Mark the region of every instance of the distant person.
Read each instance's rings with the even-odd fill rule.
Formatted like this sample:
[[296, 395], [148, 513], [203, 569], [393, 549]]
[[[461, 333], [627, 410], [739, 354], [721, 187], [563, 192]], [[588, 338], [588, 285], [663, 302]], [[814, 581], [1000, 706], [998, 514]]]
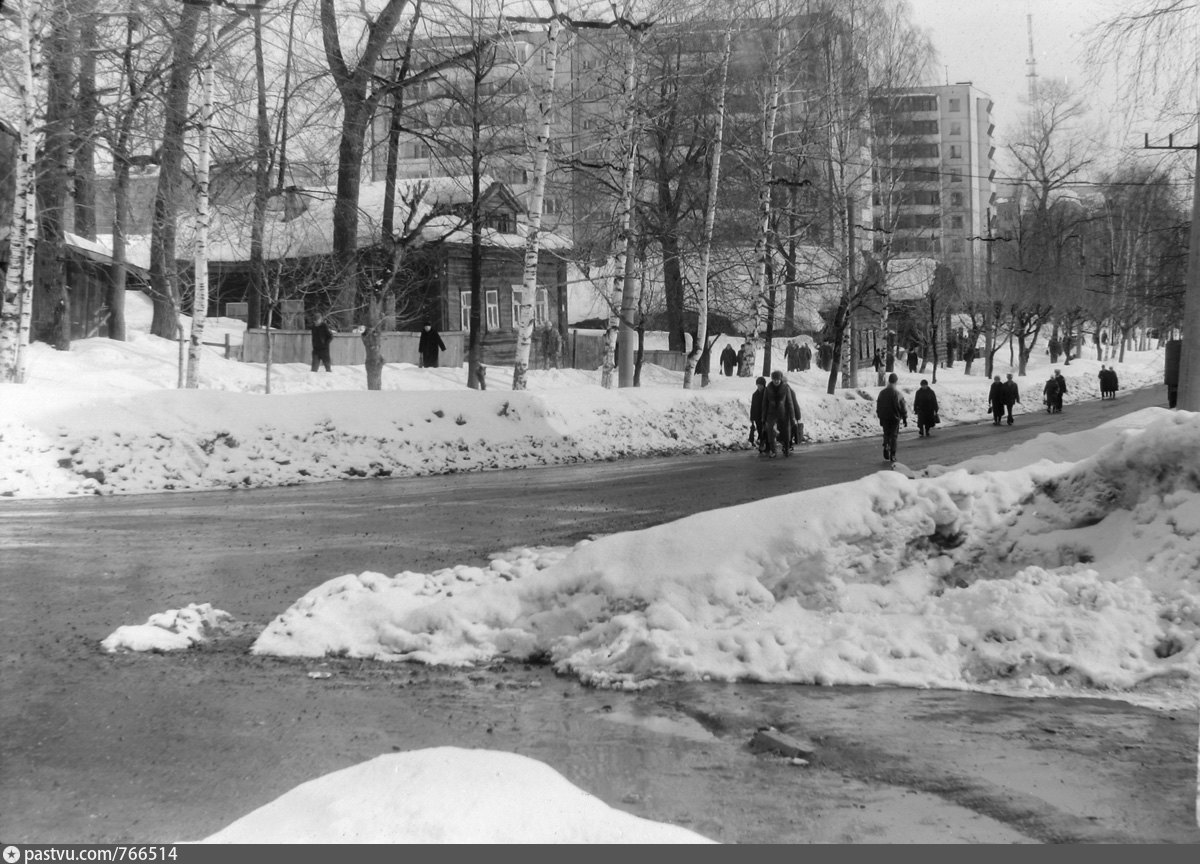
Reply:
[[420, 367], [425, 368], [438, 368], [439, 351], [447, 350], [438, 332], [428, 320], [423, 325], [418, 347], [421, 360]]
[[917, 370], [919, 360], [916, 347], [914, 346], [907, 351], [907, 364], [909, 372], [915, 374]]
[[1063, 398], [1067, 392], [1067, 383], [1060, 370], [1056, 369], [1054, 372], [1054, 377], [1056, 381], [1057, 389], [1055, 403], [1055, 413], [1061, 413], [1063, 406]]
[[1005, 406], [1004, 401], [1005, 397], [1004, 390], [1004, 386], [999, 375], [995, 375], [992, 384], [990, 385], [988, 399], [988, 406], [993, 418], [994, 425], [1000, 425], [1004, 416]]
[[877, 398], [877, 416], [882, 427], [884, 459], [894, 464], [896, 460], [900, 422], [907, 426], [907, 409], [903, 395], [899, 391], [897, 384], [898, 380], [896, 373], [889, 373], [887, 386], [882, 389]]
[[807, 343], [803, 343], [800, 348], [801, 371], [807, 371], [811, 369], [812, 355], [813, 354], [811, 346]]
[[747, 338], [738, 350], [737, 359], [739, 377], [750, 377], [753, 373], [753, 354], [750, 342]]
[[918, 391], [914, 394], [913, 407], [917, 422], [919, 437], [930, 437], [932, 427], [940, 422], [937, 398], [934, 392], [930, 387], [928, 380], [922, 378]]
[[[1107, 398], [1108, 386], [1108, 376], [1106, 367], [1102, 364], [1098, 373], [1099, 387], [1102, 401]], [[1099, 337], [1095, 337], [1097, 342]]]
[[738, 360], [737, 353], [733, 348], [732, 345], [727, 343], [720, 356], [720, 361], [724, 377], [732, 377]]
[[330, 348], [335, 330], [329, 326], [322, 313], [317, 313], [310, 328], [311, 350], [311, 372], [318, 372], [319, 366], [324, 365], [324, 370], [331, 373], [331, 363]]
[[790, 445], [798, 445], [802, 443], [803, 437], [803, 427], [801, 411], [796, 393], [785, 376], [783, 380], [788, 389], [793, 411], [793, 416], [789, 432], [789, 439]]
[[756, 389], [751, 398], [750, 413], [750, 426], [749, 439], [751, 444], [757, 444], [757, 448], [760, 454], [765, 453], [766, 442], [763, 430], [763, 404], [765, 395], [766, 377], [759, 376], [756, 380]]
[[771, 374], [771, 380], [765, 385], [762, 409], [762, 431], [766, 438], [766, 452], [771, 459], [775, 457], [780, 446], [785, 457], [791, 454], [791, 425], [794, 421], [795, 410], [792, 399], [792, 392], [780, 370], [774, 370]]
[[885, 381], [885, 363], [878, 350], [875, 350], [872, 359], [872, 366], [876, 373], [878, 387], [884, 385]]
[[1012, 373], [1007, 373], [1007, 379], [1004, 383], [1004, 403], [1007, 413], [1007, 424], [1012, 426], [1014, 422], [1013, 409], [1016, 404], [1020, 403], [1019, 392], [1019, 387], [1014, 378]]
[[1119, 387], [1118, 374], [1113, 366], [1108, 369], [1109, 389], [1109, 399], [1115, 399]]

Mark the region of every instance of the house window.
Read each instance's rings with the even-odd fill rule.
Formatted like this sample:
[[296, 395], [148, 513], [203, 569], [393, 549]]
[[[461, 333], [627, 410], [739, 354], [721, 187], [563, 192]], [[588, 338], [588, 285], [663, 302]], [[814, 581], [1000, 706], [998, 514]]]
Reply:
[[961, 122], [955, 121], [950, 123], [950, 130], [949, 134], [952, 136], [958, 136], [962, 135], [962, 126]]
[[960, 207], [963, 205], [963, 194], [960, 192], [952, 192], [950, 195], [950, 200], [951, 206]]
[[953, 215], [950, 219], [950, 225], [951, 229], [962, 230], [963, 226], [963, 217], [959, 215]]
[[962, 179], [961, 171], [952, 168], [949, 172], [949, 183], [960, 183]]
[[948, 109], [950, 113], [959, 113], [961, 110], [961, 100], [956, 98], [950, 98], [948, 101]]
[[421, 141], [404, 145], [404, 158], [417, 159], [429, 158], [431, 154], [429, 146]]
[[548, 290], [540, 287], [537, 291], [535, 308], [538, 322], [545, 322], [549, 320], [548, 307]]
[[524, 292], [522, 286], [512, 286], [511, 297], [512, 295], [512, 307], [511, 326], [515, 330], [519, 329], [520, 323], [520, 312], [521, 306], [524, 300]]
[[962, 146], [957, 144], [951, 144], [949, 148], [950, 152], [950, 159], [962, 159]]
[[962, 238], [953, 238], [951, 241], [951, 251], [955, 253], [962, 253], [964, 250], [964, 244]]
[[496, 290], [489, 290], [485, 292], [486, 329], [490, 331], [499, 330], [500, 326], [499, 297], [499, 292]]
[[471, 296], [471, 292], [464, 291], [460, 293], [460, 329], [464, 331], [469, 331], [470, 327]]

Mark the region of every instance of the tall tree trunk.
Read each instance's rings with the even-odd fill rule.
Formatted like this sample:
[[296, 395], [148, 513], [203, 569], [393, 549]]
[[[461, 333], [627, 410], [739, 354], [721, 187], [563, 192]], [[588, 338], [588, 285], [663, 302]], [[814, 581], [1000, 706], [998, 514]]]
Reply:
[[[620, 202], [618, 206], [619, 226], [613, 260], [613, 284], [610, 294], [610, 309], [600, 384], [606, 388], [612, 388], [614, 367], [617, 372], [618, 387], [636, 386], [637, 371], [634, 360], [633, 317], [636, 311], [636, 291], [629, 270], [630, 249], [633, 221], [636, 168], [639, 146], [638, 98], [636, 90], [638, 53], [641, 42], [640, 33], [626, 29], [626, 56], [624, 83], [625, 112], [622, 136], [624, 161]], [[615, 356], [619, 349], [622, 357]]]
[[[717, 106], [716, 127], [711, 155], [705, 211], [699, 280], [699, 302], [697, 330], [695, 343], [686, 360], [683, 382], [684, 389], [692, 389], [695, 365], [707, 347], [707, 334], [709, 295], [708, 282], [717, 199], [720, 177], [720, 164], [722, 153], [727, 91], [728, 71], [732, 50], [732, 39], [733, 31], [732, 22], [725, 28]], [[710, 357], [705, 367], [706, 371], [710, 366]], [[702, 377], [707, 378], [707, 370]]]
[[524, 264], [521, 301], [518, 307], [519, 324], [512, 390], [526, 390], [527, 377], [534, 322], [542, 213], [549, 157], [551, 131], [554, 112], [554, 103], [561, 20], [558, 16], [557, 3], [551, 0], [552, 17], [547, 30], [547, 50], [546, 82], [539, 104], [540, 124], [535, 155], [534, 182], [528, 216], [529, 221], [524, 253]]
[[[784, 29], [780, 26], [776, 31], [770, 59], [770, 80], [761, 133], [761, 157], [758, 196], [758, 228], [755, 239], [755, 254], [756, 268], [754, 289], [757, 309], [761, 308], [762, 301], [766, 299], [768, 262], [774, 245], [771, 241], [772, 227], [772, 186], [775, 147], [775, 131], [779, 110], [781, 87], [780, 61]], [[760, 315], [755, 315], [754, 334], [757, 339], [760, 326]], [[770, 365], [769, 344], [766, 364]]]
[[255, 7], [252, 12], [253, 25], [256, 89], [256, 132], [255, 187], [252, 215], [250, 251], [251, 283], [248, 299], [247, 327], [258, 327], [261, 319], [261, 305], [266, 292], [266, 266], [264, 258], [264, 238], [267, 200], [270, 190], [270, 172], [271, 140], [268, 114], [262, 32], [261, 9]]
[[35, 129], [38, 96], [33, 72], [40, 52], [37, 38], [38, 24], [30, 16], [27, 4], [19, 3], [16, 9], [21, 55], [21, 64], [18, 85], [21, 113], [19, 142], [14, 153], [14, 196], [9, 238], [9, 257], [0, 306], [0, 381], [24, 384], [30, 332], [33, 286], [33, 267], [37, 238], [35, 165], [36, 154]]
[[358, 258], [357, 238], [359, 213], [360, 173], [364, 150], [365, 129], [369, 118], [360, 106], [353, 110], [347, 107], [339, 149], [339, 162], [336, 197], [333, 209], [333, 233], [332, 240], [337, 270], [338, 289], [334, 307], [328, 315], [340, 329], [350, 329], [356, 322], [356, 314], [359, 309]]
[[205, 9], [204, 27], [205, 31], [204, 58], [202, 72], [202, 104], [200, 113], [196, 242], [195, 247], [195, 270], [191, 328], [189, 342], [186, 387], [194, 390], [199, 384], [199, 372], [203, 348], [203, 336], [207, 318], [209, 297], [208, 244], [210, 223], [209, 190], [210, 140], [213, 106], [213, 48], [211, 3]]
[[46, 60], [48, 72], [44, 150], [38, 164], [37, 186], [39, 229], [39, 252], [35, 259], [35, 291], [40, 297], [40, 307], [53, 310], [48, 335], [55, 348], [69, 351], [71, 336], [71, 300], [63, 264], [65, 257], [65, 219], [68, 205], [69, 163], [72, 140], [72, 116], [75, 110], [74, 40], [71, 13], [62, 0], [56, 0], [47, 10], [51, 18], [49, 39], [46, 44]]
[[80, 17], [79, 44], [78, 100], [74, 126], [75, 147], [74, 164], [74, 233], [92, 240], [96, 239], [96, 209], [95, 155], [96, 119], [98, 108], [95, 75], [96, 25], [93, 0], [85, 0], [77, 5], [77, 13]]
[[202, 7], [191, 4], [183, 4], [179, 23], [172, 33], [172, 63], [165, 100], [163, 137], [160, 154], [160, 168], [155, 198], [151, 238], [150, 283], [153, 305], [151, 332], [157, 336], [174, 339], [180, 336], [180, 295], [175, 251], [178, 213], [183, 183], [184, 137], [187, 123], [191, 73], [194, 61], [194, 43]]

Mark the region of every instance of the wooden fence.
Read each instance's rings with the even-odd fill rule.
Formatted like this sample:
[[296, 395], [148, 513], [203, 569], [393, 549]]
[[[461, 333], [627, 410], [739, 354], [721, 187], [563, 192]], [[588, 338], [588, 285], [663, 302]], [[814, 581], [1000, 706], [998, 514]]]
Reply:
[[[272, 363], [311, 363], [311, 339], [309, 330], [271, 330], [270, 335], [272, 346]], [[418, 348], [420, 333], [388, 331], [381, 334], [380, 347], [384, 363], [408, 363], [419, 365], [420, 358]], [[332, 365], [364, 365], [366, 358], [365, 348], [360, 335], [356, 333], [335, 333], [329, 350]], [[266, 363], [266, 330], [249, 328], [244, 335], [241, 358], [242, 362]], [[440, 353], [439, 365], [447, 367], [461, 366], [465, 358], [462, 333], [454, 332], [440, 334], [446, 350]]]

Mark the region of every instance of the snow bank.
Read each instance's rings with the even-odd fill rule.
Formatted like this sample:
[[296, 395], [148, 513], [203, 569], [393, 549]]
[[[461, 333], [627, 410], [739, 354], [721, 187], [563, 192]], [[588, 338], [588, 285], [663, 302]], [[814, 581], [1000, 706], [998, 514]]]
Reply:
[[441, 747], [386, 755], [306, 782], [200, 842], [208, 844], [253, 843], [709, 843], [713, 842], [685, 828], [647, 820], [613, 808], [575, 786], [546, 764], [514, 753]]
[[337, 654], [447, 664], [485, 663], [497, 658], [547, 659], [558, 669], [600, 686], [642, 687], [664, 678], [964, 688], [1014, 687], [1060, 694], [1079, 687], [1125, 691], [1155, 680], [1193, 680], [1200, 671], [1200, 416], [1151, 413], [1146, 429], [1110, 429], [1111, 443], [1078, 463], [1054, 463], [1044, 458], [1029, 467], [972, 474], [960, 469], [915, 481], [887, 471], [859, 481], [700, 514], [642, 531], [620, 534], [527, 558], [520, 567], [494, 566], [494, 576], [481, 572], [469, 590], [415, 592], [418, 575], [350, 574], [317, 587], [269, 625], [251, 650], [287, 656]]

